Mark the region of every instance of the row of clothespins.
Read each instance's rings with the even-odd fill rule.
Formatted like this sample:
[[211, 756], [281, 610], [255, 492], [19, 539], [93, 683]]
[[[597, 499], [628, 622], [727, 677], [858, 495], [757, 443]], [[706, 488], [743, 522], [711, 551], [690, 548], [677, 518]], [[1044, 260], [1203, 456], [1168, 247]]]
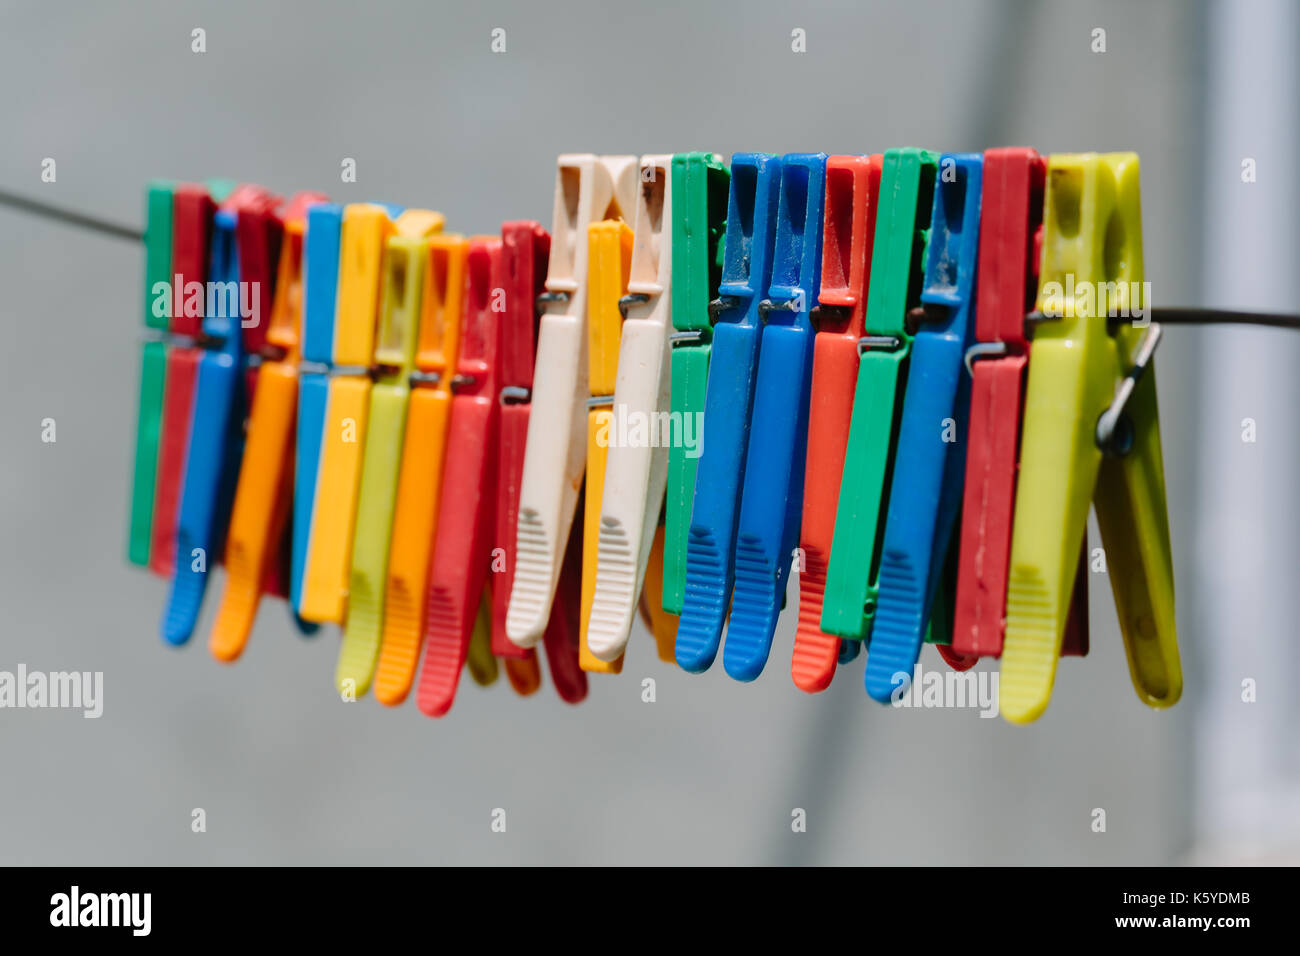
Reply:
[[867, 693], [887, 702], [908, 679], [927, 640], [958, 670], [983, 657], [1001, 657], [1000, 711], [1013, 722], [1033, 720], [1047, 707], [1059, 655], [1087, 653], [1086, 518], [1094, 503], [1135, 689], [1151, 707], [1176, 703], [1181, 687], [1154, 372], [1134, 364], [1143, 329], [1115, 316], [1140, 313], [1143, 280], [1138, 161], [1134, 154], [1039, 155], [1023, 147], [947, 155], [906, 147], [871, 156], [712, 154], [559, 157], [551, 234], [536, 222], [506, 222], [497, 237], [447, 234], [440, 213], [299, 194], [286, 203], [257, 186], [152, 184], [148, 191], [146, 321], [129, 558], [171, 579], [162, 636], [180, 645], [194, 632], [214, 555], [228, 572], [210, 640], [213, 655], [229, 662], [244, 649], [262, 593], [286, 596], [303, 630], [331, 621], [344, 627], [335, 680], [340, 691], [400, 704], [413, 688], [425, 714], [446, 714], [466, 665], [480, 683], [494, 679], [498, 659], [521, 694], [540, 686], [539, 643], [561, 697], [580, 701], [589, 672], [618, 673], [638, 609], [665, 660], [700, 673], [721, 653], [729, 676], [752, 681], [765, 668], [792, 567], [798, 578], [799, 610], [791, 670], [796, 686], [815, 693], [864, 648]]

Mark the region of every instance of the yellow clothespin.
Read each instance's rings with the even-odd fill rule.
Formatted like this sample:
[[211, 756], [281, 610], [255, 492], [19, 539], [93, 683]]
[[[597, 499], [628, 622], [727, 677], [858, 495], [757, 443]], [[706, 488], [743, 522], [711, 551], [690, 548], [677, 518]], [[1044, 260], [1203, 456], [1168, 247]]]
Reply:
[[336, 671], [336, 684], [341, 693], [349, 689], [359, 696], [369, 689], [378, 657], [385, 602], [385, 586], [408, 404], [411, 394], [410, 376], [414, 370], [431, 234], [442, 229], [442, 215], [425, 211], [407, 211], [397, 220], [397, 233], [387, 239], [380, 318], [374, 349], [375, 381], [371, 390], [363, 467], [360, 479], [349, 582], [347, 619]]
[[451, 383], [458, 353], [469, 241], [464, 235], [442, 234], [429, 237], [429, 259], [425, 269], [416, 369], [410, 376], [411, 385], [384, 599], [383, 633], [375, 679], [375, 696], [383, 705], [399, 705], [409, 693], [417, 667], [422, 640], [427, 573], [434, 538], [452, 396]]
[[[388, 238], [398, 229], [390, 213], [396, 211], [376, 203], [349, 204], [344, 210], [340, 243], [338, 290], [334, 336], [334, 365], [331, 375], [307, 567], [302, 586], [300, 614], [304, 619], [319, 622], [344, 622], [357, 496], [368, 417], [371, 382], [369, 375], [380, 299], [383, 262]], [[442, 230], [442, 215], [414, 210], [399, 216], [401, 235], [420, 235]]]
[[608, 219], [589, 226], [588, 269], [589, 295], [588, 303], [589, 379], [591, 394], [587, 401], [586, 496], [585, 500], [579, 656], [580, 665], [584, 671], [603, 673], [621, 673], [623, 658], [622, 652], [609, 662], [596, 658], [589, 645], [589, 627], [595, 591], [598, 541], [602, 528], [601, 515], [611, 431], [614, 426], [612, 407], [617, 373], [622, 321], [619, 303], [627, 291], [633, 244], [633, 230], [622, 219]]
[[[1154, 374], [1149, 363], [1155, 325], [1143, 332], [1126, 317], [1145, 314], [1138, 156], [1132, 153], [1051, 155], [1047, 173], [1042, 261], [1037, 308], [1046, 318], [1035, 327], [1029, 369], [1011, 551], [1005, 640], [1001, 663], [1000, 710], [1009, 721], [1022, 724], [1040, 717], [1050, 698], [1090, 502], [1096, 507], [1133, 684], [1145, 704], [1164, 708], [1178, 701], [1182, 686], [1174, 611], [1174, 591]], [[1128, 396], [1122, 409], [1116, 396]]]
[[[508, 638], [521, 647], [534, 647], [545, 631], [583, 479], [587, 456], [588, 340], [588, 226], [595, 221], [621, 218], [634, 207], [636, 180], [636, 157], [569, 154], [558, 158], [551, 247], [545, 293], [539, 298], [544, 310], [539, 327], [531, 411], [521, 484], [517, 531], [517, 560], [506, 624]], [[617, 315], [618, 292], [610, 305]]]

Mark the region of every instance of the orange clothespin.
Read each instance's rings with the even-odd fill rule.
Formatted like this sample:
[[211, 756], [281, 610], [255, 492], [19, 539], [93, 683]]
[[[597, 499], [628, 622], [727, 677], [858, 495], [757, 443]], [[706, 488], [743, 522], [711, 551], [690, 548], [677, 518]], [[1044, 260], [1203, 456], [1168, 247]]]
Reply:
[[321, 194], [305, 192], [294, 195], [284, 215], [284, 235], [280, 250], [277, 281], [270, 320], [260, 354], [264, 361], [255, 369], [256, 383], [230, 525], [226, 553], [227, 579], [209, 641], [210, 651], [218, 660], [236, 661], [245, 647], [266, 579], [278, 564], [292, 492], [294, 429], [297, 402], [299, 349], [302, 301], [302, 253], [306, 211], [310, 206], [328, 200]]

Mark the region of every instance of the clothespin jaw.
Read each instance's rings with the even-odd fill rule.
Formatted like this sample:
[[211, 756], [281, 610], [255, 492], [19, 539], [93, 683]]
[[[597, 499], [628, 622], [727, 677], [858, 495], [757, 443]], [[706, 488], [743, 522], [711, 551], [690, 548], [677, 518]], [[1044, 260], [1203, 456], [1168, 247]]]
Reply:
[[538, 336], [536, 370], [521, 489], [517, 535], [517, 561], [507, 617], [507, 637], [522, 648], [535, 645], [545, 630], [586, 464], [586, 399], [590, 396], [587, 369], [587, 236], [590, 223], [622, 215], [633, 208], [636, 180], [636, 157], [569, 154], [558, 158], [551, 251]]
[[[625, 316], [617, 352], [617, 373], [613, 384], [611, 425], [628, 432], [600, 448], [588, 450], [589, 461], [603, 453], [607, 457], [599, 519], [587, 533], [596, 537], [595, 569], [586, 644], [598, 661], [613, 662], [622, 656], [633, 624], [664, 499], [671, 434], [658, 432], [670, 409], [671, 363], [670, 357], [673, 213], [672, 197], [673, 155], [648, 155], [642, 158], [626, 296], [616, 306]], [[596, 354], [592, 349], [593, 393], [596, 389]], [[594, 408], [588, 414], [598, 420], [610, 413]], [[661, 586], [653, 593], [654, 604], [659, 605]]]
[[[824, 592], [859, 363], [859, 341], [863, 335], [883, 157], [879, 156], [832, 156], [827, 159], [819, 323], [815, 334], [800, 542], [804, 563], [800, 573], [799, 613], [792, 659], [792, 677], [797, 687], [809, 693], [823, 690], [830, 685], [841, 650], [842, 639], [821, 629]], [[857, 642], [848, 642], [849, 653], [857, 656]]]
[[549, 670], [558, 695], [565, 703], [576, 704], [586, 698], [588, 691], [588, 678], [580, 663], [582, 553], [585, 540], [584, 527], [585, 497], [580, 491], [572, 532], [566, 547], [555, 599], [552, 604], [551, 616], [543, 638], [543, 643]]
[[901, 397], [900, 380], [910, 352], [911, 336], [905, 317], [910, 307], [916, 305], [929, 229], [938, 155], [918, 148], [889, 149], [883, 156], [880, 192], [880, 205], [874, 239], [864, 338], [843, 467], [821, 624], [823, 631], [846, 638], [866, 638], [874, 614], [879, 566], [878, 529], [887, 510], [887, 474], [896, 443], [896, 407]]
[[865, 672], [865, 687], [872, 698], [887, 703], [901, 683], [910, 684], [927, 626], [951, 641], [947, 600], [932, 618], [931, 605], [936, 602], [962, 497], [970, 388], [963, 361], [973, 335], [983, 162], [981, 154], [943, 154], [938, 165], [922, 299], [927, 318], [913, 337], [880, 560], [878, 601]]
[[788, 154], [783, 159], [771, 282], [767, 298], [760, 303], [762, 330], [737, 533], [734, 595], [723, 660], [725, 671], [736, 680], [756, 680], [766, 664], [798, 539], [802, 512], [814, 331], [809, 313], [816, 302], [821, 278], [826, 156], [819, 154]]
[[[586, 508], [582, 565], [580, 664], [584, 672], [621, 673], [623, 655], [617, 654], [612, 661], [605, 661], [595, 655], [588, 643], [595, 594], [596, 570], [599, 534], [603, 531], [601, 513], [610, 444], [618, 442], [612, 407], [618, 367], [622, 320], [619, 303], [627, 291], [633, 244], [633, 230], [622, 220], [610, 219], [589, 225], [588, 278], [588, 326], [591, 394], [587, 400]], [[601, 646], [608, 652], [610, 641]]]
[[[201, 352], [197, 345], [209, 263], [209, 245], [215, 204], [206, 187], [182, 183], [174, 189], [172, 205], [172, 311], [169, 327], [173, 339], [167, 348], [163, 408], [151, 532], [149, 567], [153, 573], [170, 578], [175, 567], [177, 520], [193, 409], [194, 389]], [[198, 299], [188, 293], [197, 289]]]
[[[229, 196], [214, 216], [209, 273], [211, 284], [202, 323], [203, 334], [214, 344], [201, 355], [194, 390], [194, 406], [177, 521], [177, 561], [161, 627], [162, 638], [173, 645], [186, 644], [193, 631], [207, 586], [209, 565], [214, 565], [222, 552], [242, 454], [245, 399], [243, 392], [245, 318], [260, 324], [263, 304], [267, 319], [283, 225], [277, 211], [282, 201], [259, 187], [241, 186]], [[249, 315], [249, 305], [258, 310]]]
[[686, 556], [686, 579], [682, 617], [678, 628], [676, 656], [681, 668], [696, 673], [709, 669], [716, 655], [732, 592], [735, 537], [761, 331], [760, 302], [766, 297], [771, 276], [782, 165], [781, 158], [767, 154], [736, 154], [732, 160], [723, 269], [715, 309], [715, 320], [706, 393], [703, 450], [698, 464]]
[[215, 658], [228, 662], [237, 659], [246, 645], [263, 589], [278, 559], [292, 494], [293, 435], [298, 389], [298, 360], [302, 302], [302, 253], [307, 209], [327, 199], [322, 194], [300, 193], [293, 197], [284, 214], [273, 301], [259, 353], [266, 359], [256, 371], [256, 387], [253, 394], [245, 444], [231, 516], [226, 553], [227, 580], [209, 641], [209, 649]]
[[686, 550], [701, 439], [699, 424], [703, 418], [712, 334], [710, 304], [716, 295], [721, 276], [721, 255], [731, 173], [720, 156], [710, 153], [677, 153], [672, 160], [672, 308], [670, 420], [680, 422], [681, 438], [670, 447], [665, 509], [662, 606], [670, 615], [679, 616], [683, 607], [686, 573]]
[[463, 236], [443, 233], [428, 237], [428, 260], [425, 265], [418, 347], [402, 451], [384, 600], [383, 632], [375, 678], [375, 697], [382, 703], [393, 707], [406, 699], [414, 678], [422, 641], [428, 568], [437, 526], [437, 515], [447, 450], [448, 423], [452, 404], [451, 384], [457, 361], [466, 287], [466, 264], [470, 241]]
[[[495, 529], [496, 437], [499, 402], [498, 360], [500, 333], [497, 290], [503, 288], [504, 276], [501, 239], [493, 235], [471, 238], [467, 258], [468, 285], [450, 417], [447, 457], [440, 495], [436, 538], [429, 570], [424, 619], [424, 664], [418, 681], [417, 704], [426, 716], [445, 716], [454, 701], [491, 560], [491, 537]], [[486, 635], [490, 653], [490, 605]]]
[[472, 627], [472, 631], [467, 650], [465, 669], [469, 671], [471, 678], [477, 685], [485, 687], [490, 686], [498, 680], [500, 668], [497, 658], [492, 654], [490, 643], [490, 596], [485, 592], [477, 607]]
[[343, 206], [325, 203], [307, 209], [303, 253], [303, 295], [300, 374], [295, 444], [295, 469], [293, 498], [290, 603], [295, 613], [300, 615], [302, 588], [311, 551], [312, 518], [316, 505], [321, 454], [329, 392], [329, 368], [332, 361]]
[[663, 662], [675, 665], [675, 647], [678, 616], [663, 608], [660, 598], [663, 592], [665, 532], [665, 525], [659, 524], [655, 531], [645, 573], [645, 581], [639, 603], [639, 610], [655, 640], [658, 659]]
[[386, 244], [396, 228], [390, 210], [379, 204], [355, 203], [345, 207], [342, 218], [332, 358], [333, 368], [329, 383], [317, 477], [316, 500], [312, 510], [310, 544], [302, 582], [299, 614], [308, 621], [344, 623], [358, 490], [365, 446], [371, 388], [369, 367], [372, 360]]
[[[518, 647], [507, 635], [507, 617], [515, 569], [520, 492], [530, 412], [539, 313], [538, 297], [543, 293], [552, 238], [539, 222], [517, 221], [502, 224], [503, 270], [507, 281], [501, 335], [498, 455], [499, 476], [496, 509], [495, 547], [503, 549], [503, 566], [494, 575], [492, 636], [491, 645], [495, 656], [535, 661], [535, 652]], [[520, 676], [517, 670], [508, 669], [513, 684]]]
[[160, 298], [159, 292], [172, 292], [172, 208], [174, 184], [160, 181], [150, 183], [146, 193], [144, 327], [147, 337], [141, 344], [140, 383], [127, 557], [132, 564], [148, 567], [163, 410], [167, 348], [162, 336], [167, 330], [171, 312], [158, 306], [171, 300]]
[[301, 361], [305, 289], [304, 260], [307, 217], [312, 208], [329, 203], [328, 197], [322, 193], [303, 191], [293, 195], [287, 203], [283, 217], [284, 228], [271, 311], [262, 353], [272, 359], [280, 359], [293, 363]]
[[411, 388], [408, 380], [415, 366], [430, 236], [442, 230], [442, 214], [425, 210], [407, 210], [396, 220], [395, 233], [387, 239], [382, 267], [381, 303], [371, 366], [376, 377], [370, 395], [365, 449], [357, 495], [357, 513], [353, 535], [346, 621], [334, 680], [340, 693], [366, 694], [374, 676], [382, 634], [386, 576], [401, 462], [394, 452], [402, 450]]
[[[1127, 316], [1139, 307], [1143, 276], [1138, 161], [1135, 153], [1052, 155], [1048, 163], [1038, 309], [1050, 318], [1035, 327], [1026, 395], [1020, 471], [1016, 492], [1000, 691], [1001, 712], [1015, 724], [1036, 720], [1049, 702], [1090, 501], [1096, 508], [1133, 681], [1140, 698], [1150, 706], [1170, 706], [1180, 697], [1182, 680], [1177, 649], [1172, 572], [1153, 369], [1140, 379], [1124, 413], [1128, 420], [1105, 458], [1098, 444], [1098, 423], [1114, 398], [1117, 383], [1129, 376], [1141, 330], [1121, 323], [1111, 332], [1112, 316]], [[1045, 528], [1060, 529], [1059, 535], [1043, 534]]]

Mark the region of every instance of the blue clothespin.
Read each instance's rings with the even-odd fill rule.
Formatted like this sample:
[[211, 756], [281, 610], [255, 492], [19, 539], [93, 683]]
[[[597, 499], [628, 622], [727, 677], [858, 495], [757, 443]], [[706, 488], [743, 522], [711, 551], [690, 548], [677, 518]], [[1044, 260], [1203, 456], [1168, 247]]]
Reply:
[[696, 673], [709, 669], [716, 655], [732, 591], [735, 535], [749, 432], [750, 412], [760, 348], [761, 319], [758, 308], [769, 287], [782, 165], [780, 158], [769, 154], [744, 153], [733, 155], [722, 275], [718, 299], [711, 303], [715, 326], [705, 405], [703, 448], [699, 463], [686, 552], [686, 582], [682, 617], [677, 630], [676, 657], [681, 668]]
[[[214, 215], [210, 252], [210, 264], [202, 332], [213, 345], [204, 351], [199, 364], [177, 526], [177, 557], [161, 628], [163, 639], [176, 646], [186, 643], [194, 631], [209, 575], [222, 552], [242, 454], [247, 359], [244, 344], [244, 322], [268, 323], [283, 223], [275, 213], [281, 199], [258, 187], [246, 186], [238, 188]], [[236, 234], [244, 216], [246, 233], [245, 268], [241, 270], [241, 246]], [[248, 305], [256, 305], [257, 313], [243, 314]], [[241, 284], [241, 272], [249, 273], [246, 285]]]
[[798, 545], [802, 511], [814, 331], [809, 313], [817, 301], [820, 284], [826, 154], [788, 154], [782, 158], [780, 193], [769, 296], [759, 303], [758, 313], [763, 324], [736, 541], [734, 594], [723, 659], [725, 671], [736, 680], [757, 679], [768, 659], [777, 619], [782, 608], [793, 550]]
[[330, 203], [315, 205], [308, 210], [303, 259], [303, 321], [299, 387], [292, 528], [290, 603], [296, 614], [299, 609], [311, 530], [311, 523], [329, 391], [329, 370], [332, 362], [341, 229], [343, 205]]
[[921, 302], [926, 314], [913, 340], [882, 548], [877, 605], [865, 673], [865, 687], [871, 698], [887, 703], [900, 683], [911, 680], [944, 567], [962, 498], [965, 466], [965, 432], [969, 416], [971, 377], [965, 372], [963, 358], [974, 337], [974, 304], [983, 162], [981, 154], [945, 154], [940, 158]]

